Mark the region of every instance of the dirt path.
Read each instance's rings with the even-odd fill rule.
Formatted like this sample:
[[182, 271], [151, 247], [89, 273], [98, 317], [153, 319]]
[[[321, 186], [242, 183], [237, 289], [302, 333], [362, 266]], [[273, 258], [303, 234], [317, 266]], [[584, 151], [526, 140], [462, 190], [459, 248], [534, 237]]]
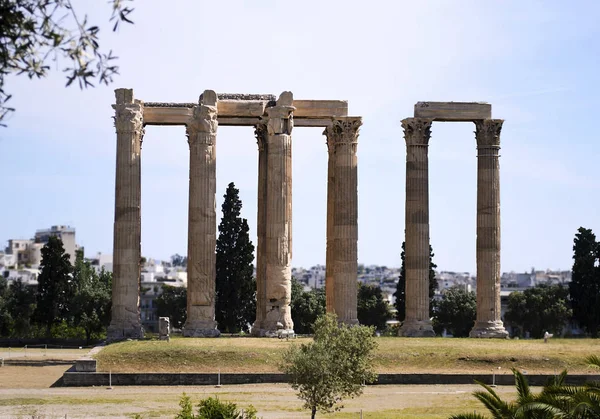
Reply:
[[[0, 369], [0, 418], [30, 417], [43, 418], [93, 418], [101, 417], [130, 418], [137, 414], [144, 418], [173, 418], [177, 412], [179, 399], [184, 392], [190, 396], [195, 406], [201, 398], [215, 395], [224, 400], [235, 402], [241, 408], [253, 405], [258, 409], [260, 417], [267, 419], [308, 418], [309, 414], [302, 407], [302, 402], [296, 397], [296, 393], [286, 384], [259, 384], [216, 387], [208, 386], [175, 386], [115, 387], [111, 390], [104, 387], [78, 388], [49, 388], [62, 374], [67, 367], [26, 367], [6, 366]], [[334, 418], [358, 418], [362, 409], [364, 418], [397, 419], [436, 419], [447, 418], [450, 413], [483, 411], [471, 394], [478, 386], [443, 386], [439, 385], [405, 386], [390, 385], [386, 386], [367, 386], [363, 395], [356, 399], [345, 402], [345, 408], [339, 413], [323, 416]], [[515, 393], [513, 387], [498, 387], [498, 391], [506, 397]]]

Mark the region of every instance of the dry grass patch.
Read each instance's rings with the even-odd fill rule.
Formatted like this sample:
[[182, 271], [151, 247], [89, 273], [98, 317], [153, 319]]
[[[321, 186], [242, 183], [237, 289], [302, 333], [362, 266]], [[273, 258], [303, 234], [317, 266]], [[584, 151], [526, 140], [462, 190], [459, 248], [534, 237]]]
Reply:
[[428, 339], [382, 338], [378, 349], [376, 363], [378, 372], [429, 373], [482, 373], [501, 367], [501, 372], [509, 374], [512, 367], [526, 370], [529, 374], [552, 373], [566, 368], [571, 373], [597, 373], [587, 367], [584, 358], [598, 352], [598, 341], [591, 339], [552, 339], [546, 344], [541, 340], [516, 340], [433, 338]]
[[[565, 368], [571, 373], [598, 373], [587, 367], [584, 361], [586, 356], [597, 353], [598, 340], [588, 339], [551, 339], [545, 345], [542, 340], [509, 340], [438, 338], [425, 339], [382, 337], [377, 339], [379, 346], [376, 352], [375, 367], [381, 373], [487, 373], [501, 366], [500, 373], [510, 374], [510, 368], [515, 367], [525, 371], [529, 374], [544, 373], [554, 373]], [[233, 338], [225, 337], [217, 339], [197, 339], [175, 338], [169, 342], [159, 341], [130, 341], [109, 345], [97, 355], [100, 371], [127, 372], [200, 372], [204, 373], [223, 372], [253, 372], [257, 373], [278, 372], [278, 364], [286, 348], [293, 343], [309, 342], [310, 338], [299, 338], [291, 341], [262, 338]]]
[[[515, 367], [525, 371], [529, 374], [554, 373], [565, 368], [571, 373], [592, 374], [597, 372], [588, 368], [584, 360], [586, 356], [597, 353], [598, 341], [593, 339], [552, 339], [546, 344], [541, 340], [512, 340], [433, 338], [426, 339], [381, 337], [377, 339], [379, 346], [376, 352], [375, 367], [379, 373], [488, 373], [493, 369], [502, 368], [497, 372], [510, 375], [510, 368]], [[227, 337], [216, 339], [197, 339], [175, 338], [168, 342], [155, 340], [122, 342], [108, 346], [97, 355], [99, 371], [128, 372], [188, 372], [215, 373], [220, 369], [222, 373], [241, 372], [259, 373], [278, 372], [278, 364], [285, 350], [293, 343], [309, 342], [310, 338], [300, 338], [288, 341], [279, 339]]]

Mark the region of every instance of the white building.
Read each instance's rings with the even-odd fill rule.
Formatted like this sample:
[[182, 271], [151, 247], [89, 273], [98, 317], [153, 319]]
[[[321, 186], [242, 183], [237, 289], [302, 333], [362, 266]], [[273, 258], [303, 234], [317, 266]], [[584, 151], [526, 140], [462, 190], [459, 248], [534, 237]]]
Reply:
[[[79, 248], [75, 240], [75, 229], [69, 226], [57, 225], [47, 229], [37, 230], [33, 239], [12, 239], [8, 240], [8, 245], [5, 250], [5, 255], [2, 259], [5, 267], [27, 267], [38, 268], [41, 262], [41, 249], [48, 241], [51, 236], [57, 236], [62, 240], [65, 251], [70, 257], [71, 264], [75, 263], [76, 251]], [[13, 262], [8, 265], [7, 262]]]

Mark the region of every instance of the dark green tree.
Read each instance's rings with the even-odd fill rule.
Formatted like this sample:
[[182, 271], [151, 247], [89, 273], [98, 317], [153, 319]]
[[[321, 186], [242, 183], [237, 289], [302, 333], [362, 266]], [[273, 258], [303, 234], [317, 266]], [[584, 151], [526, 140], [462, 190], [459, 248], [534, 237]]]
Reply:
[[314, 333], [314, 323], [318, 317], [325, 314], [326, 310], [326, 298], [324, 289], [312, 289], [309, 291], [304, 291], [302, 284], [292, 276], [292, 285], [291, 306], [292, 318], [294, 325], [294, 331], [298, 334], [310, 334]]
[[288, 375], [292, 388], [298, 392], [298, 397], [304, 401], [304, 408], [311, 410], [311, 419], [315, 418], [317, 412], [329, 413], [341, 408], [340, 402], [345, 398], [359, 396], [363, 391], [365, 383], [373, 382], [377, 376], [373, 369], [374, 351], [378, 345], [373, 336], [374, 328], [370, 327], [339, 324], [335, 315], [328, 314], [319, 317], [315, 323], [315, 333], [313, 342], [290, 346], [282, 358], [279, 370]]
[[222, 207], [223, 216], [219, 225], [219, 235], [216, 245], [216, 318], [219, 328], [223, 332], [236, 333], [242, 330], [247, 331], [255, 318], [256, 312], [256, 283], [253, 274], [254, 247], [249, 236], [249, 228], [246, 219], [240, 217], [242, 203], [239, 197], [239, 191], [232, 182], [228, 185]]
[[40, 265], [41, 271], [38, 277], [38, 286], [36, 296], [36, 307], [34, 313], [34, 317], [37, 323], [46, 327], [46, 336], [51, 338], [51, 328], [53, 324], [57, 324], [64, 320], [69, 320], [72, 315], [72, 300], [75, 294], [76, 288], [72, 276], [73, 267], [70, 262], [70, 256], [65, 253], [62, 240], [55, 236], [50, 236], [48, 242], [41, 250], [42, 257]]
[[73, 274], [73, 279], [77, 288], [76, 293], [73, 299], [73, 324], [84, 329], [86, 336], [86, 341], [89, 343], [93, 335], [99, 336], [109, 325], [110, 321], [112, 301], [112, 274], [103, 270], [98, 274], [91, 265], [90, 262], [84, 260], [83, 250], [76, 251], [76, 259]]
[[543, 337], [545, 331], [556, 334], [560, 333], [572, 316], [572, 311], [570, 307], [569, 294], [568, 288], [560, 285], [552, 285], [540, 284], [521, 292], [514, 292], [509, 295], [508, 301], [508, 305], [505, 317], [506, 322], [514, 327], [518, 327], [521, 332], [529, 331], [532, 337], [537, 338]]
[[474, 324], [476, 317], [476, 297], [475, 293], [466, 291], [461, 287], [458, 286], [447, 289], [437, 307], [437, 311], [433, 323], [434, 329], [438, 335], [445, 329], [455, 337], [467, 337]]
[[600, 324], [600, 269], [597, 265], [600, 258], [600, 245], [596, 242], [596, 238], [591, 230], [580, 227], [577, 234], [575, 236], [573, 249], [574, 253], [573, 257], [574, 261], [572, 272], [572, 280], [569, 286], [570, 296], [574, 319], [593, 337], [597, 337]]
[[8, 309], [8, 303], [10, 290], [9, 289], [8, 280], [2, 276], [0, 276], [0, 336], [9, 336], [11, 331], [12, 327], [13, 320]]
[[187, 256], [182, 256], [178, 254], [176, 254], [171, 256], [171, 260], [173, 268], [174, 267], [186, 267], [187, 265]]
[[162, 293], [156, 298], [155, 303], [157, 310], [158, 317], [169, 317], [171, 327], [174, 328], [181, 329], [185, 323], [187, 315], [187, 289], [184, 287], [176, 287], [168, 285], [162, 285]]
[[[4, 86], [7, 76], [25, 74], [31, 79], [45, 77], [51, 67], [57, 67], [51, 63], [64, 59], [69, 63], [63, 70], [67, 76], [67, 87], [76, 81], [80, 88], [86, 88], [93, 85], [96, 80], [100, 83], [109, 84], [113, 76], [118, 73], [118, 67], [113, 63], [116, 58], [111, 51], [107, 53], [99, 49], [99, 27], [88, 22], [87, 16], [78, 15], [69, 0], [0, 0], [0, 122], [12, 109], [5, 105], [12, 96], [5, 91]], [[112, 30], [117, 31], [118, 24], [122, 21], [132, 23], [128, 17], [133, 10], [126, 5], [130, 0], [110, 0], [112, 11], [111, 21], [116, 22]]]
[[371, 285], [365, 285], [359, 282], [358, 286], [357, 305], [357, 314], [360, 325], [373, 326], [378, 330], [382, 330], [386, 328], [386, 323], [391, 317], [390, 310], [388, 304], [383, 297], [381, 288], [379, 286]]
[[20, 278], [10, 284], [7, 300], [7, 309], [12, 319], [12, 325], [11, 336], [22, 338], [29, 337], [31, 333], [31, 321], [36, 305], [36, 288], [25, 284]]
[[[402, 245], [400, 274], [396, 291], [393, 295], [395, 298], [395, 303], [394, 305], [397, 311], [396, 316], [399, 321], [404, 321], [406, 308], [406, 297], [405, 292], [406, 288], [405, 253], [405, 241]], [[432, 246], [430, 244], [430, 259], [429, 282], [430, 316], [434, 315], [436, 309], [435, 292], [438, 286], [437, 279], [435, 275], [435, 269], [437, 266], [433, 261], [434, 254]]]

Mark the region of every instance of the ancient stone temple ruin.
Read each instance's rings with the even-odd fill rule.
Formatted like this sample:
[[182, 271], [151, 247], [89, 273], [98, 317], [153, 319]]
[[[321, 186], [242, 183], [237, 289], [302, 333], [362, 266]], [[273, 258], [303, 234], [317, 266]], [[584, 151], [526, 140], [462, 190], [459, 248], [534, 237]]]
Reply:
[[461, 121], [474, 122], [477, 147], [477, 227], [476, 250], [477, 276], [477, 312], [475, 325], [470, 333], [470, 337], [481, 337], [502, 338], [508, 336], [500, 317], [500, 209], [499, 164], [500, 135], [503, 119], [491, 119], [491, 105], [483, 103], [439, 102], [420, 102], [415, 105], [414, 117], [402, 120], [407, 150], [406, 166], [405, 259], [406, 281], [406, 317], [399, 332], [400, 336], [434, 336], [429, 314], [429, 198], [428, 149], [433, 121]]
[[[294, 331], [291, 313], [292, 213], [292, 130], [299, 127], [323, 127], [328, 151], [326, 253], [326, 311], [336, 313], [341, 322], [357, 325], [357, 143], [361, 117], [349, 117], [347, 101], [295, 100], [291, 92], [284, 92], [277, 98], [271, 95], [217, 94], [209, 89], [203, 92], [198, 103], [152, 103], [135, 100], [131, 89], [117, 89], [115, 109], [117, 144], [113, 269], [112, 318], [107, 334], [108, 340], [143, 337], [139, 306], [141, 247], [141, 152], [145, 125], [184, 125], [186, 129], [190, 153], [189, 175], [187, 319], [182, 334], [191, 337], [219, 337], [215, 320], [216, 204], [216, 159], [217, 131], [219, 126], [253, 126], [258, 146], [258, 191], [256, 280], [257, 286], [257, 311], [252, 333], [259, 337]], [[477, 202], [477, 317], [471, 337], [507, 337], [500, 316], [500, 237], [499, 164], [500, 133], [503, 120], [491, 118], [491, 105], [484, 103], [420, 102], [415, 105], [414, 117], [402, 120], [407, 148], [406, 169], [406, 218], [405, 223], [406, 317], [399, 332], [401, 336], [434, 336], [429, 315], [429, 234], [428, 149], [432, 122], [437, 121], [467, 121], [475, 123], [478, 161]]]
[[361, 118], [348, 116], [347, 101], [295, 100], [291, 92], [284, 92], [277, 98], [271, 95], [218, 94], [208, 89], [200, 97], [199, 103], [152, 103], [135, 100], [131, 89], [117, 89], [114, 108], [117, 140], [113, 271], [112, 318], [107, 334], [109, 340], [143, 337], [139, 306], [141, 246], [141, 153], [145, 125], [182, 125], [186, 127], [190, 153], [188, 248], [188, 285], [187, 318], [183, 332], [185, 336], [208, 337], [220, 335], [215, 323], [216, 167], [217, 130], [219, 126], [254, 126], [258, 149], [258, 232], [256, 269], [257, 281], [257, 311], [253, 329], [254, 336], [269, 336], [277, 331], [293, 331], [290, 307], [291, 295], [292, 232], [292, 168], [291, 139], [292, 129], [300, 127], [324, 127], [328, 150], [326, 283], [327, 311], [336, 313], [342, 322], [357, 324], [357, 166], [356, 149]]

